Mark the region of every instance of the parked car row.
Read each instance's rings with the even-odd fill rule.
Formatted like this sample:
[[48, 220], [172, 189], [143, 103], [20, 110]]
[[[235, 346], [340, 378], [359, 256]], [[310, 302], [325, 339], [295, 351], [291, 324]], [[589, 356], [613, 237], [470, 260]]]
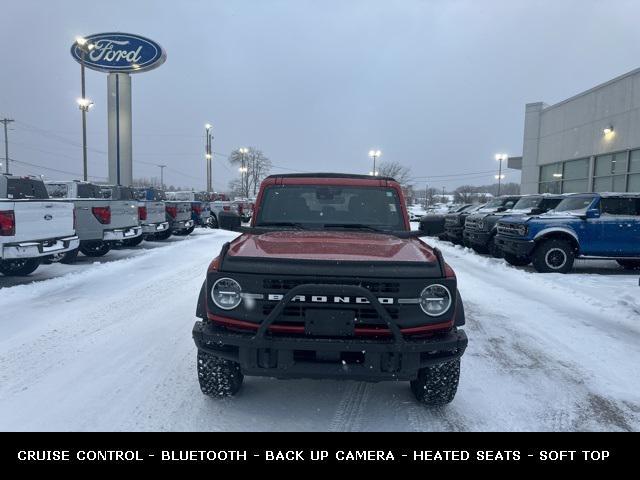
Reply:
[[567, 273], [571, 270], [576, 259], [607, 259], [614, 260], [625, 269], [640, 269], [640, 193], [581, 193], [561, 195], [548, 194], [498, 197], [483, 205], [469, 205], [461, 207], [459, 211], [444, 216], [444, 221], [427, 215], [421, 219], [421, 230], [456, 244], [462, 244], [481, 254], [489, 254], [496, 258], [503, 258], [509, 263], [516, 266], [532, 265], [539, 272]]
[[[198, 226], [216, 228], [218, 223], [211, 223], [212, 207], [208, 198], [196, 192], [172, 192], [168, 199], [164, 191], [152, 188], [137, 188], [115, 185], [102, 185], [77, 181], [44, 181], [35, 177], [26, 177], [1, 174], [0, 179], [0, 273], [9, 276], [29, 275], [42, 263], [58, 262], [68, 264], [74, 263], [79, 253], [89, 257], [99, 257], [107, 254], [114, 246], [133, 247], [145, 240], [159, 241], [168, 239], [172, 235], [189, 235]], [[230, 211], [226, 215], [240, 217]]]

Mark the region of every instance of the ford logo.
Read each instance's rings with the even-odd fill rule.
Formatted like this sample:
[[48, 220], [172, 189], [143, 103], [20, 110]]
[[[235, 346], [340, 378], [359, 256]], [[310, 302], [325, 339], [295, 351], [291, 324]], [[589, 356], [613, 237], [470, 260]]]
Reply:
[[49, 214], [48, 214], [44, 216], [44, 219], [47, 220], [52, 220], [53, 216]]
[[[166, 53], [159, 44], [142, 36], [116, 32], [95, 34], [84, 37], [95, 47], [84, 54], [84, 63], [87, 68], [103, 72], [135, 73], [150, 70], [159, 66], [166, 60]], [[75, 42], [71, 49], [71, 54], [77, 62], [82, 62], [83, 52]]]

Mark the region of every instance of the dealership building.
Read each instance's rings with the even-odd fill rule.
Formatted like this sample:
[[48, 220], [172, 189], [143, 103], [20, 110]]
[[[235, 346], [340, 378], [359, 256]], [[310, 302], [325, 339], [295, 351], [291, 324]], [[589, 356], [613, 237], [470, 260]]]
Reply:
[[521, 190], [523, 194], [541, 193], [604, 192], [640, 192], [640, 68], [551, 106], [539, 102], [526, 104], [522, 157], [511, 157], [508, 161], [508, 167], [521, 170]]

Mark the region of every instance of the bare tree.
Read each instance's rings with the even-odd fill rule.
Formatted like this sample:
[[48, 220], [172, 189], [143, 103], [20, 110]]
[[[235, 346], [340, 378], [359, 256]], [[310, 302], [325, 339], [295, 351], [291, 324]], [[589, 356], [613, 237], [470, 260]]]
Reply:
[[270, 159], [260, 150], [254, 147], [249, 147], [247, 152], [243, 154], [239, 149], [232, 151], [229, 157], [229, 162], [235, 166], [242, 166], [243, 162], [247, 170], [244, 184], [240, 190], [242, 196], [249, 197], [252, 191], [254, 197], [262, 180], [268, 175], [271, 170], [272, 166]]
[[399, 184], [405, 188], [411, 186], [411, 170], [407, 167], [395, 161], [385, 161], [380, 163], [378, 170], [380, 176], [386, 176], [394, 178]]

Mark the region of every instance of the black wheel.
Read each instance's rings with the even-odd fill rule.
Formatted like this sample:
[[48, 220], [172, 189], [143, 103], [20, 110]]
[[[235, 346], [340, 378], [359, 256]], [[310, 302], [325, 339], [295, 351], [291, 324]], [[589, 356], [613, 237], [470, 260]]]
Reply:
[[137, 246], [144, 240], [144, 236], [143, 235], [139, 235], [139, 236], [134, 238], [124, 239], [122, 242], [125, 247], [133, 247]]
[[244, 378], [238, 363], [209, 354], [199, 350], [197, 357], [197, 364], [198, 378], [201, 390], [203, 394], [214, 397], [223, 397], [235, 395], [241, 387]]
[[37, 269], [41, 262], [41, 258], [27, 258], [29, 259], [0, 260], [0, 272], [6, 276], [26, 276], [32, 273]]
[[153, 239], [161, 241], [166, 240], [172, 235], [172, 231], [168, 228], [166, 231], [160, 232], [154, 234]]
[[511, 254], [512, 253], [503, 252], [503, 258], [511, 265], [519, 267], [529, 265], [527, 264], [531, 263], [531, 259], [527, 257], [521, 257]]
[[111, 247], [108, 243], [100, 241], [88, 241], [86, 242], [81, 242], [79, 249], [85, 256], [92, 257], [100, 257], [105, 255], [110, 251]]
[[209, 218], [208, 223], [209, 228], [216, 229], [220, 228], [219, 227], [218, 221], [216, 216], [215, 215], [211, 215]]
[[575, 254], [572, 245], [565, 240], [551, 239], [543, 242], [535, 248], [532, 258], [532, 263], [536, 270], [541, 273], [566, 273], [571, 270], [575, 259]]
[[625, 269], [628, 270], [640, 270], [640, 260], [617, 260], [617, 263]]
[[79, 251], [78, 249], [74, 249], [63, 253], [54, 254], [47, 257], [44, 263], [50, 264], [54, 263], [73, 264], [77, 259]]
[[492, 236], [488, 244], [488, 253], [494, 258], [503, 258], [503, 253], [501, 249], [497, 243], [496, 242], [495, 236]]
[[419, 370], [417, 379], [410, 382], [411, 388], [417, 400], [427, 406], [442, 406], [451, 402], [454, 398], [458, 387], [460, 371], [460, 359], [456, 359], [445, 363], [424, 368]]
[[195, 225], [186, 229], [178, 230], [177, 230], [173, 233], [180, 236], [186, 236], [191, 234], [195, 229]]

